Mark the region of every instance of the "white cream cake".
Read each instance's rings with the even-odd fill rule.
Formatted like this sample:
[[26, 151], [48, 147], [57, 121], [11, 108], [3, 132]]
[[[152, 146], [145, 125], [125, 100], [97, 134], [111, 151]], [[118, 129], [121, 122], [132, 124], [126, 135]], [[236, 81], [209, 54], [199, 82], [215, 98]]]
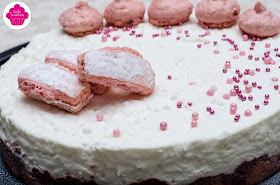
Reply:
[[[101, 42], [101, 34], [90, 35], [79, 38], [75, 38], [64, 33], [61, 29], [52, 31], [35, 36], [28, 45], [1, 67], [0, 74], [0, 138], [11, 148], [19, 146], [23, 155], [23, 160], [30, 171], [35, 168], [41, 171], [48, 171], [53, 178], [59, 178], [67, 176], [88, 181], [93, 180], [98, 184], [113, 185], [120, 185], [129, 184], [147, 179], [155, 178], [173, 185], [189, 184], [203, 177], [214, 176], [224, 173], [232, 173], [242, 162], [252, 160], [264, 154], [271, 156], [280, 151], [280, 92], [273, 87], [280, 82], [272, 81], [272, 77], [280, 78], [279, 59], [273, 49], [279, 47], [280, 35], [255, 42], [254, 50], [250, 50], [252, 40], [243, 41], [241, 32], [237, 25], [226, 29], [210, 29], [210, 36], [200, 37], [205, 31], [198, 23], [193, 11], [189, 21], [180, 26], [174, 26], [170, 29], [171, 35], [164, 37], [151, 37], [154, 34], [163, 32], [164, 28], [151, 25], [147, 20], [147, 14], [144, 22], [135, 27], [136, 34], [143, 34], [143, 37], [129, 36], [130, 32], [119, 29], [113, 32], [107, 42]], [[53, 50], [75, 50], [86, 51], [103, 48], [107, 46], [124, 46], [132, 48], [140, 52], [145, 59], [149, 61], [156, 75], [155, 90], [149, 95], [143, 96], [112, 87], [104, 94], [100, 96], [94, 96], [90, 104], [77, 114], [72, 114], [45, 103], [27, 98], [18, 88], [18, 75], [24, 69], [36, 63], [44, 62], [46, 54]], [[227, 79], [235, 76], [239, 79], [236, 73], [237, 68], [243, 73], [247, 68], [255, 71], [255, 76], [243, 75], [239, 83], [227, 84]], [[244, 102], [236, 96], [231, 96], [228, 100], [223, 98], [224, 94], [229, 92], [237, 84], [247, 98]], [[265, 51], [270, 51], [270, 55], [276, 63], [275, 65], [265, 65], [262, 58]], [[255, 81], [262, 88], [254, 87], [250, 93], [245, 92], [244, 79], [250, 84]], [[241, 12], [254, 5], [254, 1], [240, 1]], [[191, 126], [192, 115], [196, 111], [199, 115], [196, 128]], [[239, 51], [229, 51], [233, 46], [224, 38], [230, 38], [238, 45]], [[280, 3], [276, 1], [262, 1], [267, 8], [275, 6]], [[235, 115], [230, 113], [230, 103], [237, 103], [237, 111]], [[112, 137], [113, 129], [120, 129], [121, 137]], [[166, 130], [162, 131], [159, 126], [161, 122], [165, 122], [169, 125]], [[231, 62], [231, 68], [223, 73], [226, 60]], [[96, 116], [99, 112], [104, 115], [104, 121], [97, 121]], [[209, 88], [215, 92], [213, 96], [206, 95]], [[215, 111], [212, 116], [205, 108], [210, 107]], [[251, 110], [252, 116], [243, 115], [246, 110]], [[177, 107], [177, 101], [183, 101], [182, 108]], [[234, 119], [237, 113], [241, 117], [237, 123]], [[115, 35], [121, 36], [117, 41], [112, 41]], [[151, 1], [143, 0], [147, 8]], [[179, 28], [184, 31], [180, 34], [176, 33]], [[245, 51], [245, 56], [239, 55], [240, 51]], [[184, 30], [188, 30], [189, 38], [185, 35]], [[248, 100], [249, 95], [254, 96], [252, 101]], [[265, 47], [265, 43], [270, 43], [270, 48]], [[247, 55], [252, 55], [253, 59], [249, 60]], [[104, 1], [103, 8], [109, 3]], [[214, 50], [219, 50], [219, 54], [215, 54]], [[264, 100], [268, 100], [268, 105], [264, 104]], [[268, 73], [265, 68], [271, 68]], [[265, 99], [267, 93], [270, 99]], [[254, 108], [258, 103], [259, 109]], [[201, 43], [201, 48], [196, 47]], [[255, 68], [260, 68], [259, 73]], [[191, 1], [195, 5], [197, 1]], [[274, 13], [280, 15], [280, 11]], [[259, 60], [255, 61], [256, 56]]]

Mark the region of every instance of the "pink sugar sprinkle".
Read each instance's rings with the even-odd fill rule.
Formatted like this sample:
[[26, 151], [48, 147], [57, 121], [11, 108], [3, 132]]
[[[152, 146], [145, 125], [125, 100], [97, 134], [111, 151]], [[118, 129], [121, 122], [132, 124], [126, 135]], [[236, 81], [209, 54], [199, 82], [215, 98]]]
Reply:
[[245, 54], [245, 51], [240, 51], [239, 55], [241, 56], [245, 56], [246, 52]]
[[246, 92], [249, 93], [252, 91], [252, 86], [250, 85], [246, 85], [245, 88]]
[[237, 108], [237, 104], [235, 103], [231, 103], [230, 106], [231, 107]]
[[223, 97], [225, 100], [229, 100], [230, 99], [230, 95], [227, 93], [226, 92], [223, 96]]
[[265, 94], [265, 99], [269, 99], [270, 95], [269, 97], [269, 94]]
[[246, 110], [244, 114], [244, 115], [248, 117], [252, 115], [252, 114], [251, 110]]
[[181, 34], [182, 33], [182, 29], [180, 28], [178, 28], [177, 31], [178, 34]]
[[106, 42], [107, 40], [107, 35], [103, 35], [102, 38], [102, 42]]
[[119, 137], [120, 135], [120, 130], [119, 129], [115, 129], [114, 131], [113, 129], [113, 136], [115, 137]]
[[160, 125], [160, 129], [164, 131], [165, 130], [166, 130], [168, 125], [167, 124], [166, 122], [161, 122]]
[[236, 114], [236, 110], [238, 110], [234, 107], [230, 107], [230, 113], [232, 114]]
[[111, 32], [115, 30], [114, 29], [111, 25], [108, 29], [110, 33]]
[[214, 53], [215, 54], [219, 54], [221, 52], [219, 50], [215, 50]]
[[181, 108], [183, 103], [184, 102], [180, 100], [180, 101], [177, 102], [177, 108]]
[[188, 84], [190, 85], [195, 85], [196, 83], [195, 82], [191, 82], [191, 83]]
[[251, 95], [249, 95], [248, 98], [248, 100], [252, 101], [253, 100], [253, 96]]
[[272, 80], [272, 81], [277, 82], [278, 80], [278, 78], [277, 77], [273, 77]]
[[260, 106], [257, 104], [255, 106], [256, 111], [257, 110], [258, 110]]
[[101, 113], [98, 113], [96, 117], [97, 117], [97, 121], [103, 121], [104, 117], [105, 116]]
[[230, 69], [231, 68], [231, 64], [228, 62], [226, 62], [225, 65], [225, 69]]
[[245, 34], [243, 36], [243, 41], [248, 41], [248, 36], [249, 35]]
[[204, 44], [209, 44], [211, 42], [207, 40], [207, 41], [204, 42]]
[[270, 43], [266, 43], [265, 46], [265, 48], [270, 48]]
[[272, 58], [271, 57], [268, 57], [264, 58], [264, 63], [266, 64], [270, 64], [272, 60]]
[[237, 95], [236, 90], [232, 89], [231, 91], [230, 89], [230, 96], [236, 96]]
[[192, 118], [193, 120], [197, 120], [199, 115], [197, 114], [199, 113], [195, 112], [192, 114]]
[[210, 88], [207, 92], [207, 95], [210, 96], [214, 96], [214, 91], [211, 89]]
[[210, 30], [206, 30], [205, 33], [205, 35], [210, 35]]
[[230, 48], [229, 51], [234, 51], [234, 48]]
[[233, 58], [234, 59], [238, 59], [240, 57], [238, 55], [234, 55]]
[[197, 121], [193, 120], [191, 122], [191, 127], [194, 127], [192, 128], [197, 127]]
[[232, 84], [233, 81], [232, 78], [228, 78], [227, 80], [227, 84]]
[[197, 44], [197, 48], [201, 48], [201, 44]]
[[162, 31], [161, 33], [161, 37], [167, 37], [167, 32], [166, 31]]
[[255, 71], [252, 69], [250, 69], [249, 72], [248, 72], [250, 76], [254, 76], [255, 75]]

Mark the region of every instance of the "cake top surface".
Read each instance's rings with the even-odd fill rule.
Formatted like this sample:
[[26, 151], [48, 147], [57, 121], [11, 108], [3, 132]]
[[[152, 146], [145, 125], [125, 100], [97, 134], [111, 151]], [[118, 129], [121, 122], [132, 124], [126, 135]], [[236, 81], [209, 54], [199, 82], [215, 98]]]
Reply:
[[[76, 39], [57, 30], [35, 36], [26, 49], [22, 50], [1, 67], [0, 76], [0, 102], [1, 116], [9, 119], [10, 123], [21, 129], [23, 133], [29, 133], [35, 137], [73, 147], [89, 149], [96, 149], [104, 148], [110, 150], [120, 149], [125, 150], [156, 148], [172, 146], [185, 147], [191, 147], [196, 141], [217, 140], [222, 139], [230, 135], [239, 133], [244, 130], [256, 128], [260, 124], [265, 124], [266, 120], [273, 119], [280, 110], [279, 105], [280, 98], [279, 92], [272, 87], [278, 83], [270, 80], [274, 77], [280, 78], [278, 66], [279, 58], [275, 57], [274, 49], [278, 45], [280, 37], [279, 35], [255, 43], [254, 50], [250, 50], [251, 41], [244, 42], [237, 25], [227, 29], [219, 30], [213, 29], [210, 36], [198, 37], [206, 31], [198, 25], [193, 13], [189, 21], [181, 27], [172, 27], [170, 36], [164, 37], [152, 38], [152, 34], [162, 32], [163, 28], [155, 27], [148, 23], [138, 25], [135, 29], [137, 33], [142, 33], [144, 37], [138, 38], [130, 36], [128, 32], [120, 30], [111, 33], [111, 38], [118, 34], [121, 38], [116, 41], [110, 40], [101, 43], [101, 35], [91, 35]], [[48, 52], [57, 49], [80, 50], [85, 52], [92, 49], [98, 49], [107, 46], [126, 46], [138, 50], [151, 64], [156, 74], [156, 84], [154, 92], [150, 95], [146, 96], [139, 95], [118, 89], [112, 88], [102, 96], [95, 96], [90, 104], [80, 113], [73, 115], [38, 101], [27, 99], [17, 88], [17, 78], [20, 71], [36, 63], [40, 63]], [[224, 99], [223, 95], [230, 92], [234, 85], [239, 85], [240, 89], [244, 90], [245, 86], [243, 82], [246, 78], [250, 83], [255, 82], [263, 89], [254, 88], [250, 94], [244, 93], [247, 97], [252, 94], [254, 101], [242, 101], [237, 97], [232, 97], [228, 100]], [[226, 84], [227, 79], [236, 76], [236, 69], [243, 71], [247, 69], [253, 69], [260, 68], [260, 72], [255, 72], [255, 76], [245, 75], [240, 79], [240, 84]], [[276, 65], [265, 65], [261, 59], [266, 49], [271, 52]], [[229, 114], [230, 103], [237, 103], [237, 114], [242, 115], [238, 123], [234, 122], [234, 115]], [[238, 44], [239, 51], [229, 51], [232, 45], [222, 39], [224, 34]], [[196, 128], [191, 128], [192, 115], [196, 111], [199, 115]], [[222, 71], [227, 60], [231, 62], [231, 67], [224, 75]], [[117, 128], [121, 131], [121, 136], [117, 138], [112, 137], [112, 131]], [[168, 124], [168, 130], [160, 131], [159, 124], [164, 121]], [[186, 37], [184, 33], [180, 34], [176, 32], [178, 28], [188, 31], [190, 37]], [[96, 115], [101, 112], [105, 119], [101, 122], [96, 121]], [[265, 94], [270, 94], [269, 104], [264, 106]], [[209, 106], [216, 112], [211, 116], [205, 109]], [[251, 110], [252, 116], [247, 117], [243, 114], [247, 109]], [[214, 92], [214, 96], [209, 96], [205, 93], [211, 88]], [[177, 101], [183, 101], [182, 108], [177, 108]], [[246, 56], [239, 56], [240, 51], [245, 51]], [[259, 110], [255, 110], [255, 104], [261, 105]], [[253, 60], [248, 60], [249, 53], [253, 56]], [[270, 43], [270, 48], [265, 48], [265, 43]], [[214, 50], [219, 50], [219, 54], [214, 54]], [[270, 72], [266, 72], [266, 67], [270, 67]], [[217, 41], [217, 46], [213, 45], [213, 41]], [[202, 44], [201, 48], [197, 48], [197, 44]], [[167, 77], [169, 74], [172, 78], [170, 81]], [[254, 61], [257, 56], [260, 61]], [[180, 40], [175, 39], [179, 36]]]

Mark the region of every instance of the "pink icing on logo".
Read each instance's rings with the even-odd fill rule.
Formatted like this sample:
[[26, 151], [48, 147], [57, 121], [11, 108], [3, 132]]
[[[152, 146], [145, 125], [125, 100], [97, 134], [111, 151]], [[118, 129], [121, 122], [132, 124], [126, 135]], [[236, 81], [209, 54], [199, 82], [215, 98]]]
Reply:
[[18, 4], [17, 3], [14, 7], [9, 10], [9, 13], [6, 14], [6, 17], [10, 20], [11, 24], [16, 26], [23, 25], [24, 21], [29, 17], [29, 15], [26, 11], [25, 13], [25, 9]]

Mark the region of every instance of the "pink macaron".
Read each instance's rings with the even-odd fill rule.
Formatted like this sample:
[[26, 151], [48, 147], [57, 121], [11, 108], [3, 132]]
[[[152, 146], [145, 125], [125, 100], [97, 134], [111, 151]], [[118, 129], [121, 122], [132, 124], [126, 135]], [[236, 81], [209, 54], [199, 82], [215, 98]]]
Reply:
[[192, 3], [191, 3], [186, 0], [153, 0], [148, 10], [149, 22], [154, 25], [158, 26], [171, 25], [177, 25], [184, 22], [188, 21], [190, 15], [191, 15], [193, 7]]
[[207, 26], [213, 28], [223, 28], [230, 27], [235, 24], [237, 19], [240, 12], [240, 7], [236, 0], [201, 0], [196, 6], [195, 10], [195, 14], [201, 26], [203, 27]]
[[259, 2], [257, 2], [254, 7], [249, 9], [240, 15], [238, 19], [238, 24], [240, 29], [246, 33], [252, 36], [261, 37], [269, 37], [278, 34], [280, 29], [280, 19], [279, 17], [268, 10]]
[[94, 8], [89, 6], [87, 2], [83, 1], [81, 1], [77, 3], [75, 7], [69, 9], [62, 13], [59, 19], [59, 23], [68, 34], [78, 37], [96, 33], [96, 31], [103, 29], [103, 16]]
[[107, 6], [104, 12], [104, 16], [108, 24], [112, 26], [119, 27], [131, 27], [143, 22], [143, 20], [145, 12], [145, 7], [143, 3], [138, 1], [128, 0], [116, 0]]

